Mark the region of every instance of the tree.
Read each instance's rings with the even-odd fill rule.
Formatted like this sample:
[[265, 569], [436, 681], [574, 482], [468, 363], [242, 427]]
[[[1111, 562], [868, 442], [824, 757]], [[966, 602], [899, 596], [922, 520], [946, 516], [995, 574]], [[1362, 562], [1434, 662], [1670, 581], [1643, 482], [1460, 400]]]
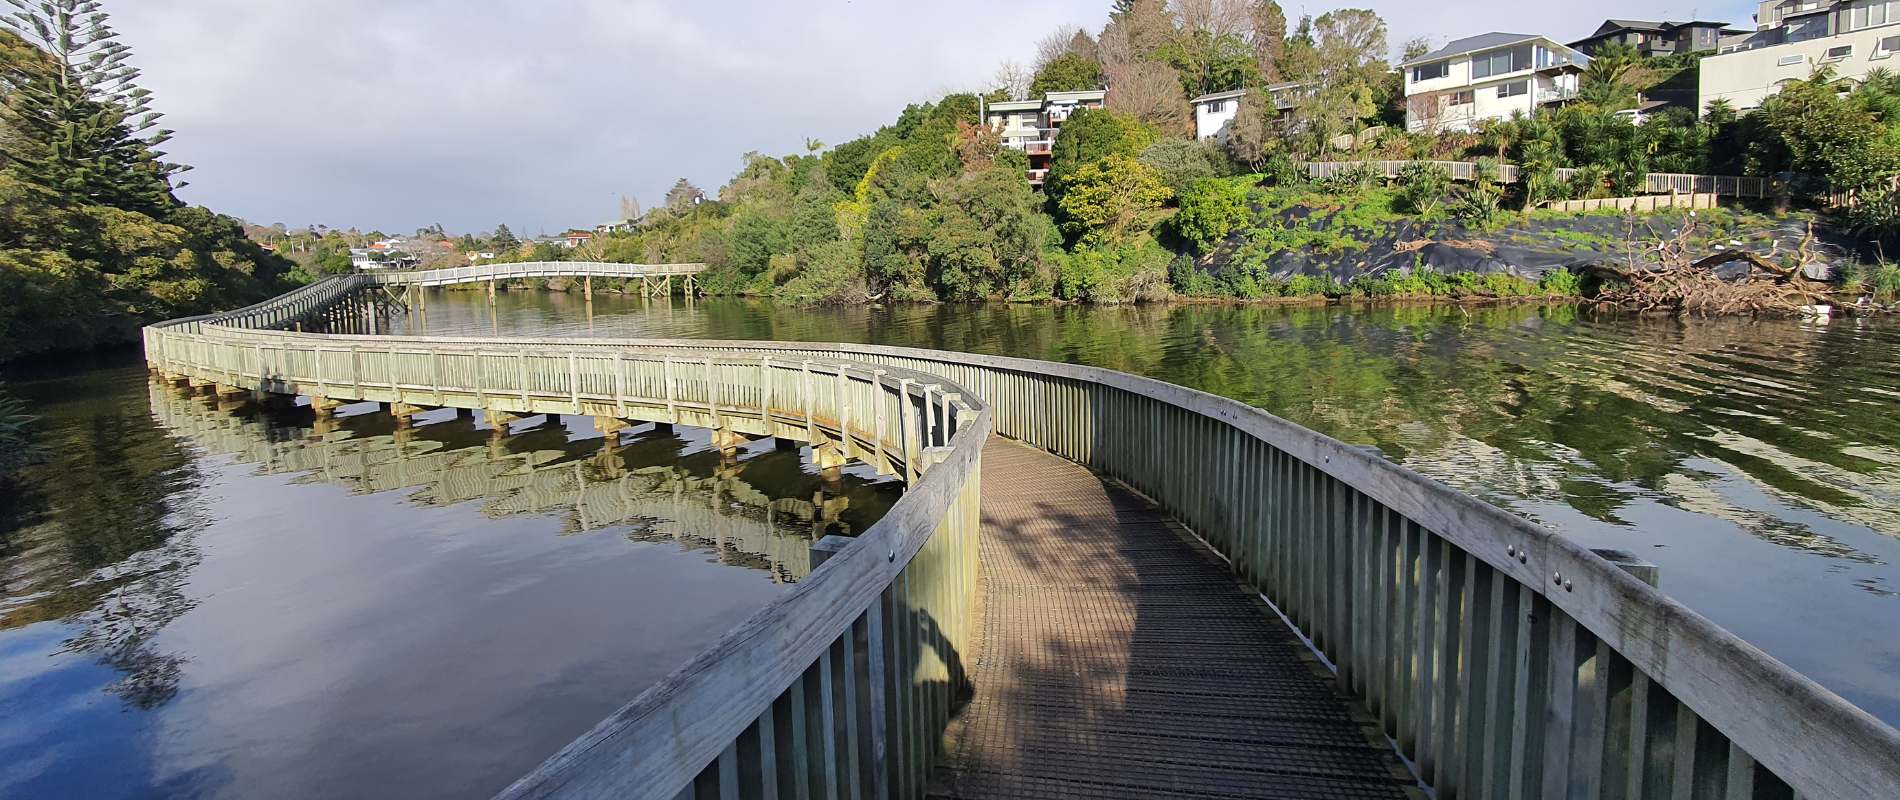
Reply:
[[1023, 100], [1029, 97], [1030, 86], [1034, 78], [1034, 73], [1019, 62], [1008, 60], [1000, 64], [992, 80], [1003, 100]]
[[1270, 159], [1287, 151], [1284, 126], [1281, 122], [1275, 100], [1267, 91], [1257, 87], [1248, 90], [1227, 130], [1226, 146], [1228, 155], [1236, 161], [1256, 170], [1264, 166]]
[[1630, 109], [1636, 107], [1639, 89], [1648, 84], [1650, 77], [1649, 71], [1642, 63], [1642, 58], [1633, 46], [1619, 41], [1611, 41], [1598, 48], [1583, 73], [1577, 99], [1607, 111]]
[[1158, 141], [1141, 151], [1138, 160], [1154, 169], [1171, 191], [1180, 196], [1191, 183], [1201, 179], [1219, 177], [1232, 173], [1232, 166], [1212, 140], [1169, 138]]
[[1428, 162], [1414, 161], [1409, 163], [1400, 171], [1398, 198], [1410, 211], [1423, 218], [1430, 219], [1435, 218], [1446, 195], [1451, 191], [1453, 184], [1452, 175], [1442, 167]]
[[1045, 186], [1052, 200], [1057, 201], [1065, 190], [1068, 177], [1084, 165], [1111, 155], [1135, 156], [1155, 140], [1154, 132], [1134, 119], [1110, 110], [1082, 108], [1078, 110], [1065, 122], [1061, 136], [1057, 137], [1051, 147], [1050, 171]]
[[520, 246], [520, 242], [505, 223], [498, 224], [490, 238], [493, 247], [498, 251], [511, 251], [516, 249]]
[[1030, 85], [1030, 96], [1041, 96], [1049, 92], [1090, 90], [1101, 87], [1103, 81], [1102, 66], [1094, 60], [1079, 54], [1071, 52], [1056, 57], [1038, 70]]
[[684, 178], [680, 178], [665, 195], [665, 205], [669, 210], [680, 211], [686, 209], [702, 201], [706, 197], [704, 192]]
[[151, 93], [135, 84], [140, 72], [126, 63], [131, 49], [119, 42], [97, 0], [46, 0], [34, 4], [13, 0], [18, 12], [0, 19], [0, 24], [28, 48], [12, 45], [0, 83], [12, 87], [4, 99], [12, 143], [6, 167], [23, 180], [45, 186], [74, 199], [145, 213], [161, 214], [180, 205], [172, 193], [171, 178], [188, 167], [163, 161], [158, 149], [173, 133], [156, 125], [161, 115], [150, 107]]
[[1869, 188], [1900, 172], [1900, 149], [1890, 128], [1868, 110], [1839, 96], [1832, 71], [1824, 67], [1807, 79], [1790, 82], [1746, 118], [1749, 139], [1747, 157], [1751, 175], [1786, 171], [1817, 179], [1830, 191], [1848, 191]]
[[1284, 51], [1287, 25], [1283, 8], [1274, 0], [1253, 0], [1249, 10], [1251, 25], [1251, 40], [1256, 62], [1256, 69], [1264, 81], [1273, 82], [1281, 79], [1280, 61]]
[[930, 281], [940, 296], [951, 300], [1018, 295], [1033, 292], [1048, 222], [1037, 210], [1037, 200], [1018, 172], [996, 166], [943, 181], [935, 192], [939, 219], [932, 228], [926, 249]]
[[1109, 88], [1104, 102], [1108, 108], [1127, 115], [1165, 135], [1185, 135], [1189, 133], [1188, 101], [1183, 91], [1181, 75], [1166, 63], [1139, 60], [1130, 62], [1116, 62], [1104, 66]]
[[1171, 195], [1157, 173], [1129, 155], [1117, 153], [1081, 166], [1072, 176], [1058, 203], [1058, 215], [1063, 232], [1085, 246], [1121, 240], [1122, 234], [1145, 212], [1158, 208]]
[[1099, 59], [1095, 41], [1081, 28], [1071, 25], [1062, 25], [1041, 39], [1037, 45], [1036, 71], [1040, 71], [1049, 64], [1065, 55], [1078, 55], [1091, 61]]
[[1243, 183], [1213, 179], [1201, 179], [1193, 182], [1179, 196], [1179, 211], [1171, 221], [1177, 234], [1199, 252], [1205, 253], [1210, 251], [1235, 228], [1246, 222], [1249, 216], [1247, 201], [1247, 186]]
[[634, 221], [639, 219], [642, 213], [641, 207], [634, 197], [623, 195], [620, 199], [619, 212], [621, 221]]

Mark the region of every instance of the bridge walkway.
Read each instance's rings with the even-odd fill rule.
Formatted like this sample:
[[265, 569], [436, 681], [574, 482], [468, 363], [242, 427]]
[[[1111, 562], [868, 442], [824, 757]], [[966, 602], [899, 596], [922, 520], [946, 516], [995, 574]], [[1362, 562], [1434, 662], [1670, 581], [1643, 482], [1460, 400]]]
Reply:
[[1219, 559], [1138, 498], [1059, 457], [1002, 439], [991, 439], [983, 456], [981, 609], [978, 642], [963, 659], [974, 693], [946, 735], [945, 764], [934, 777], [931, 795], [940, 798], [1165, 798], [1188, 797], [1303, 798], [1401, 798], [1418, 795], [1409, 776], [1367, 718], [1350, 713], [1329, 675], [1294, 633], [1255, 596], [1245, 591]]

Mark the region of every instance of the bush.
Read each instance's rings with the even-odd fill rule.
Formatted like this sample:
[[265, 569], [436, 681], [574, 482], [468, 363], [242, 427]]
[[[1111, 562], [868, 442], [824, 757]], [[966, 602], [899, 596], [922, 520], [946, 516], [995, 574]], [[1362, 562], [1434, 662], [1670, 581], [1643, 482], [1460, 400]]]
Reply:
[[1555, 297], [1573, 297], [1582, 295], [1582, 277], [1566, 268], [1553, 268], [1539, 278], [1538, 287], [1542, 294]]
[[1247, 202], [1248, 181], [1202, 179], [1191, 182], [1179, 199], [1179, 211], [1172, 220], [1173, 228], [1182, 240], [1192, 245], [1199, 252], [1208, 253], [1236, 227], [1246, 222], [1249, 217]]
[[1453, 184], [1452, 176], [1443, 167], [1426, 162], [1414, 161], [1406, 165], [1399, 174], [1398, 198], [1403, 207], [1427, 219], [1435, 217]]
[[1144, 237], [1140, 241], [1123, 245], [1086, 248], [1073, 253], [1057, 254], [1057, 295], [1065, 299], [1107, 303], [1123, 303], [1162, 299], [1168, 295], [1172, 256], [1151, 238]]

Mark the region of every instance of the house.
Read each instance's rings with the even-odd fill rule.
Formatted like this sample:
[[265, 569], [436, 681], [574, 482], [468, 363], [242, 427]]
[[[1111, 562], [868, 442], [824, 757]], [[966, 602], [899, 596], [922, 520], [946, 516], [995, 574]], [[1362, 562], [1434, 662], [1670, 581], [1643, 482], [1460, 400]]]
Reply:
[[632, 231], [636, 225], [636, 221], [632, 219], [623, 219], [600, 224], [595, 226], [595, 234], [604, 235], [614, 233]]
[[1787, 82], [1809, 78], [1818, 67], [1829, 66], [1844, 85], [1857, 84], [1875, 69], [1900, 70], [1900, 19], [1900, 0], [1853, 0], [1849, 2], [1817, 2], [1813, 0], [1785, 0], [1762, 3], [1757, 16], [1758, 31], [1723, 43], [1720, 52], [1703, 60], [1699, 77], [1699, 105], [1704, 111], [1712, 100], [1724, 100], [1739, 112], [1754, 109]]
[[1589, 63], [1589, 56], [1542, 35], [1491, 32], [1453, 41], [1436, 50], [1400, 64], [1405, 86], [1407, 130], [1412, 132], [1471, 131], [1485, 119], [1506, 119], [1516, 112], [1528, 114], [1545, 105], [1574, 99], [1582, 70]]
[[1040, 186], [1046, 178], [1054, 140], [1062, 123], [1078, 109], [1103, 107], [1106, 90], [1048, 92], [1042, 99], [993, 102], [985, 104], [982, 111], [984, 122], [1000, 134], [1003, 146], [1024, 151], [1029, 160], [1028, 179], [1033, 186]]
[[[1204, 139], [1212, 138], [1222, 142], [1226, 140], [1228, 126], [1237, 115], [1240, 103], [1244, 101], [1247, 93], [1244, 89], [1206, 94], [1190, 101], [1194, 111], [1197, 138]], [[1278, 113], [1283, 115], [1291, 112], [1295, 101], [1306, 84], [1298, 83], [1282, 83], [1267, 86], [1266, 91], [1273, 100]]]
[[466, 257], [469, 263], [474, 264], [483, 261], [492, 261], [496, 256], [495, 252], [489, 251], [469, 252]]
[[1593, 57], [1601, 46], [1614, 42], [1620, 42], [1630, 45], [1643, 57], [1667, 56], [1680, 53], [1718, 50], [1727, 27], [1726, 23], [1698, 20], [1682, 22], [1608, 19], [1589, 37], [1569, 43], [1569, 47]]
[[591, 242], [594, 236], [594, 232], [575, 229], [567, 231], [559, 238], [566, 247], [571, 249], [583, 246]]

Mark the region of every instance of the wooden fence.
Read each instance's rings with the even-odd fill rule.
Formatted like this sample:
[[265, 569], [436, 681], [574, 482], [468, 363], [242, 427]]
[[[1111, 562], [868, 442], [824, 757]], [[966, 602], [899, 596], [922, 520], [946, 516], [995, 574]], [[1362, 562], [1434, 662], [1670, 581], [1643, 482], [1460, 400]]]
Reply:
[[[1669, 173], [1649, 173], [1644, 176], [1643, 191], [1648, 194], [1707, 194], [1743, 198], [1773, 198], [1777, 189], [1776, 182], [1770, 178]], [[1378, 176], [1389, 179], [1398, 177], [1407, 165], [1423, 163], [1439, 166], [1457, 180], [1466, 181], [1473, 180], [1477, 173], [1476, 162], [1459, 161], [1362, 160], [1309, 162], [1305, 164], [1308, 175], [1315, 179], [1331, 178], [1360, 168], [1369, 168]], [[1509, 164], [1499, 164], [1497, 180], [1503, 183], [1515, 183], [1520, 179], [1521, 167]], [[1572, 168], [1559, 168], [1554, 171], [1557, 179], [1569, 181], [1578, 171]]]
[[1558, 212], [1581, 212], [1605, 209], [1621, 211], [1652, 211], [1670, 208], [1697, 209], [1715, 208], [1717, 204], [1717, 195], [1705, 193], [1690, 194], [1646, 195], [1631, 197], [1602, 198], [1546, 201], [1539, 207]]
[[147, 357], [159, 370], [278, 391], [351, 393], [347, 397], [667, 419], [796, 437], [838, 436], [869, 462], [922, 475], [888, 516], [777, 602], [509, 789], [506, 797], [920, 797], [960, 672], [971, 612], [981, 440], [992, 430], [1086, 465], [1152, 498], [1229, 560], [1236, 574], [1298, 625], [1440, 797], [1900, 798], [1900, 733], [1569, 539], [1365, 452], [1233, 400], [1111, 370], [1000, 357], [892, 347], [716, 341], [388, 338], [158, 325], [147, 330]]

